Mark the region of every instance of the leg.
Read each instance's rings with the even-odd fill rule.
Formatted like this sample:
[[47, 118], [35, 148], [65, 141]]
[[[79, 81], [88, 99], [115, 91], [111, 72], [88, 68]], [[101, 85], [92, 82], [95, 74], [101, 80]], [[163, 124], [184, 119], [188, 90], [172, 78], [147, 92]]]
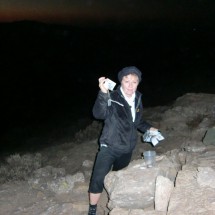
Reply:
[[122, 154], [119, 158], [116, 159], [113, 165], [113, 171], [117, 171], [122, 169], [126, 167], [127, 167], [130, 162], [132, 154], [132, 152], [126, 154]]
[[96, 215], [97, 204], [98, 204], [101, 194], [102, 193], [89, 193], [89, 201], [90, 199], [89, 208], [88, 215]]
[[103, 190], [104, 179], [107, 174], [110, 170], [115, 158], [114, 157], [109, 151], [108, 148], [104, 147], [101, 147], [100, 151], [99, 151], [96, 159], [90, 184], [89, 189], [89, 200], [90, 202], [89, 215], [93, 214], [92, 215], [96, 214], [96, 206], [100, 198], [101, 194]]
[[89, 193], [90, 204], [92, 205], [96, 205], [98, 202], [100, 198], [101, 194], [102, 193]]

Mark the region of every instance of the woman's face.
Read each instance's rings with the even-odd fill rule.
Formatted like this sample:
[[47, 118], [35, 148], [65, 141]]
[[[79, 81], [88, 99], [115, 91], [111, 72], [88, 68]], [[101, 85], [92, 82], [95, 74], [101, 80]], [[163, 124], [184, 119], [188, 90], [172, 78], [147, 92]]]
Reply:
[[123, 91], [127, 97], [131, 97], [136, 90], [139, 83], [139, 80], [137, 75], [133, 74], [129, 74], [129, 75], [123, 77], [121, 83], [121, 84]]

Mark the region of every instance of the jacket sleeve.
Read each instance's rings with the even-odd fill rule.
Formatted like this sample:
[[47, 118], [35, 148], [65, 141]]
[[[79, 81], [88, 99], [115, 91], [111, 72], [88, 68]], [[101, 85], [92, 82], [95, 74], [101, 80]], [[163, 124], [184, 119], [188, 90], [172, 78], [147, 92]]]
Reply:
[[139, 130], [143, 133], [144, 133], [149, 129], [153, 126], [152, 125], [145, 121], [143, 120], [145, 119], [141, 118], [140, 123], [139, 122], [137, 129], [138, 127], [138, 131]]
[[101, 91], [99, 91], [98, 95], [93, 107], [93, 115], [96, 119], [100, 119], [104, 120], [107, 117], [108, 113], [108, 99], [110, 98], [108, 94], [109, 93], [104, 93]]
[[144, 133], [149, 129], [153, 126], [152, 125], [144, 120], [143, 117], [143, 106], [141, 102], [139, 108], [140, 106], [140, 114], [139, 118], [140, 116], [138, 123], [137, 128], [140, 132]]

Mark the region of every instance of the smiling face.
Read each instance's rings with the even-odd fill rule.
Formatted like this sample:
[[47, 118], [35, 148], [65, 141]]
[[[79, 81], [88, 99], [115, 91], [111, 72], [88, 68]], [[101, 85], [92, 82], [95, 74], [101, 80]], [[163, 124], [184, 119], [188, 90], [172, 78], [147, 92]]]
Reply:
[[139, 80], [137, 75], [135, 74], [130, 74], [128, 75], [123, 77], [121, 82], [121, 86], [123, 91], [127, 97], [131, 97], [135, 92], [137, 89], [138, 83], [139, 85]]

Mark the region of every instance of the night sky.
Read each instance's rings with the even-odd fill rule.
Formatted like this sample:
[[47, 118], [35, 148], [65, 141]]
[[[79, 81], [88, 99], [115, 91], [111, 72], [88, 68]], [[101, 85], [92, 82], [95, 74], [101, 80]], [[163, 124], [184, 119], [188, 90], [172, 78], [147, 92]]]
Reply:
[[215, 2], [210, 0], [171, 0], [162, 1], [156, 0], [116, 0], [118, 1], [110, 0], [99, 0], [101, 1], [93, 0], [27, 0], [2, 0], [0, 4], [0, 20], [3, 21], [26, 20], [33, 20], [56, 23], [66, 23], [71, 24], [77, 22], [91, 21], [96, 22], [101, 22], [109, 20], [121, 21], [138, 20], [143, 20], [150, 21], [156, 20], [172, 22], [188, 22], [199, 23], [214, 22], [214, 10]]
[[38, 147], [50, 144], [60, 139], [69, 137], [76, 131], [84, 127], [93, 120], [91, 110], [98, 91], [98, 84], [97, 79], [101, 76], [106, 76], [117, 82], [117, 72], [125, 66], [137, 66], [143, 73], [143, 81], [138, 89], [143, 93], [143, 103], [145, 107], [170, 104], [178, 97], [188, 92], [196, 92], [215, 93], [215, 5], [215, 1], [203, 0], [173, 0], [169, 1], [135, 0], [104, 1], [40, 0], [35, 1], [25, 0], [1, 0], [0, 5], [0, 41], [1, 93], [2, 115], [1, 120], [3, 127], [1, 131], [1, 151], [13, 152]]

